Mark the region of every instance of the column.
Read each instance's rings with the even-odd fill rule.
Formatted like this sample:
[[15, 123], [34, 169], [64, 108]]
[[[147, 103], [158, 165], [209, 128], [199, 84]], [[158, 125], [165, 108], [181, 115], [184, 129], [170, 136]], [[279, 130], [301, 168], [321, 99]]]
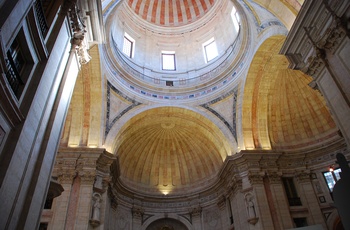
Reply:
[[[246, 189], [247, 191], [244, 196], [246, 205], [248, 212], [248, 219], [246, 220], [250, 225], [250, 229], [275, 229], [274, 223], [271, 214], [270, 208], [266, 194], [263, 178], [264, 178], [264, 174], [260, 172], [249, 172], [248, 178], [251, 186], [251, 190]], [[252, 209], [251, 205], [254, 205], [255, 217], [250, 213]]]
[[75, 175], [75, 171], [73, 170], [68, 170], [66, 171], [61, 173], [58, 177], [58, 181], [62, 186], [64, 190], [61, 195], [54, 200], [52, 207], [53, 215], [52, 220], [49, 225], [52, 230], [56, 230], [64, 229], [65, 227], [66, 220], [68, 211], [70, 196]]
[[316, 194], [315, 194], [311, 180], [310, 173], [308, 172], [296, 172], [296, 177], [299, 189], [302, 205], [308, 209], [309, 214], [307, 218], [307, 221], [309, 225], [318, 224], [322, 224], [323, 228], [327, 230], [327, 226], [326, 224], [320, 208]]
[[293, 224], [291, 215], [290, 214], [289, 206], [288, 201], [286, 198], [284, 189], [281, 178], [282, 174], [283, 173], [275, 172], [268, 172], [268, 175], [265, 186], [266, 186], [266, 191], [267, 197], [270, 205], [271, 215], [274, 217], [272, 218], [277, 220], [275, 226], [278, 222], [279, 229], [288, 229], [293, 228]]
[[202, 213], [202, 208], [199, 206], [192, 208], [190, 213], [192, 221], [193, 229], [196, 230], [202, 230], [202, 223], [201, 219]]
[[227, 200], [224, 196], [220, 198], [217, 204], [219, 208], [220, 212], [220, 215], [223, 229], [229, 229], [230, 223], [230, 218], [231, 214], [229, 212], [229, 208], [227, 206]]

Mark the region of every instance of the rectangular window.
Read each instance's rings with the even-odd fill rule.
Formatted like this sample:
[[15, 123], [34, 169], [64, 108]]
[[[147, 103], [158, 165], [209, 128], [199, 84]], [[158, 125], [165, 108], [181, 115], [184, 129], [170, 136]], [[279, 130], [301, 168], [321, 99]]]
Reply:
[[294, 183], [293, 178], [291, 177], [286, 177], [282, 178], [283, 183], [286, 193], [288, 200], [290, 206], [300, 206], [302, 205], [296, 189]]
[[238, 31], [239, 29], [239, 24], [240, 20], [239, 15], [235, 8], [234, 6], [231, 12], [231, 16], [234, 26], [235, 30]]
[[211, 38], [211, 39], [204, 43], [203, 46], [205, 55], [206, 63], [210, 62], [212, 60], [218, 56], [218, 53], [216, 43], [214, 39], [215, 38]]
[[333, 189], [336, 182], [340, 179], [340, 175], [341, 169], [339, 168], [337, 169], [336, 169], [332, 171], [324, 172], [323, 175], [326, 181], [328, 187], [331, 193], [332, 191], [333, 193]]
[[23, 30], [21, 29], [9, 48], [6, 53], [6, 76], [8, 83], [16, 97], [19, 98], [31, 71], [32, 70], [33, 62]]
[[175, 61], [175, 52], [173, 51], [162, 51], [162, 70], [176, 70]]
[[48, 31], [48, 26], [45, 15], [44, 8], [43, 4], [41, 0], [36, 0], [35, 3], [34, 7], [35, 11], [35, 15], [36, 15], [37, 22], [39, 26], [42, 36], [45, 37]]
[[166, 81], [166, 86], [173, 86], [173, 81]]
[[126, 33], [125, 32], [124, 38], [123, 49], [123, 53], [127, 55], [129, 58], [133, 58], [134, 50], [134, 46], [135, 42], [134, 39], [133, 39]]

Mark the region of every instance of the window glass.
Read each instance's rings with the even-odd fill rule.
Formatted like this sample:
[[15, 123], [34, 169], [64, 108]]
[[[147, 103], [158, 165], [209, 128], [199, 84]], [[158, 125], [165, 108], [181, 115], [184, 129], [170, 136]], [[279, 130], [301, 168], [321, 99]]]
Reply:
[[175, 52], [173, 51], [162, 51], [162, 70], [176, 70], [175, 63]]
[[134, 39], [133, 39], [126, 33], [125, 32], [124, 38], [123, 49], [123, 53], [129, 57], [131, 58], [133, 57], [134, 45], [135, 44]]
[[240, 18], [238, 12], [237, 12], [235, 7], [234, 6], [231, 12], [231, 16], [234, 26], [235, 30], [237, 31], [239, 30], [239, 26]]
[[332, 171], [324, 172], [323, 175], [326, 181], [328, 187], [331, 192], [333, 191], [334, 186], [337, 180], [338, 181], [340, 179], [340, 175], [341, 169], [339, 168]]
[[207, 42], [203, 44], [205, 55], [206, 62], [209, 62], [218, 56], [218, 53], [216, 43], [214, 39], [215, 38], [211, 38], [211, 39], [207, 41]]

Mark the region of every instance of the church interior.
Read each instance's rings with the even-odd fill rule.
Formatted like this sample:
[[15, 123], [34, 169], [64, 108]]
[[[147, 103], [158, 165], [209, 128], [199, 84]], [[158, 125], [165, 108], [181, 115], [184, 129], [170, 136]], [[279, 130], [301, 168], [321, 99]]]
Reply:
[[0, 87], [0, 229], [173, 230], [280, 230], [284, 229], [335, 230], [350, 229], [348, 191], [350, 176], [346, 159], [350, 158], [350, 1], [344, 0], [55, 0], [0, 0]]

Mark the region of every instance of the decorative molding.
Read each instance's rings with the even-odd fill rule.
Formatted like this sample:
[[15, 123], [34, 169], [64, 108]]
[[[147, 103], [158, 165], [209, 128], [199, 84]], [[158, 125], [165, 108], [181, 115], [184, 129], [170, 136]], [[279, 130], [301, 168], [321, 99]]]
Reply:
[[71, 184], [73, 183], [73, 179], [74, 179], [76, 175], [76, 171], [74, 170], [60, 170], [60, 172], [57, 176], [58, 180], [60, 184]]
[[267, 174], [270, 184], [280, 184], [282, 183], [281, 176], [282, 178], [282, 173], [280, 172], [268, 172]]
[[77, 6], [77, 0], [66, 0], [63, 5], [62, 8], [62, 12], [63, 14], [68, 13], [68, 15], [73, 35], [72, 34], [71, 43], [72, 45], [71, 50], [75, 50], [78, 56], [80, 64], [84, 64], [88, 63], [91, 59], [91, 58], [88, 53], [88, 44], [85, 38], [86, 28], [81, 16], [80, 15], [80, 11]]
[[311, 176], [310, 172], [297, 172], [296, 175], [295, 175], [299, 182], [303, 183], [306, 182], [311, 182]]
[[306, 74], [313, 77], [314, 78], [318, 77], [317, 76], [325, 66], [325, 64], [323, 60], [324, 54], [324, 50], [322, 51], [317, 51], [319, 52], [315, 55], [317, 56], [310, 56], [307, 60], [307, 64], [300, 70], [302, 71]]
[[263, 184], [263, 176], [261, 172], [249, 172], [248, 177], [251, 185], [259, 184]]
[[218, 207], [222, 210], [226, 207], [226, 197], [224, 196], [220, 196], [222, 197], [218, 198], [218, 202], [217, 203]]
[[[140, 105], [143, 103], [138, 102], [133, 99], [130, 98], [126, 95], [121, 92], [117, 89], [108, 81], [107, 82], [107, 96], [106, 94], [107, 100], [107, 106], [106, 119], [105, 138], [106, 138], [109, 132], [112, 127], [122, 116], [135, 107]], [[116, 93], [123, 98], [132, 103], [131, 105], [121, 112], [110, 122], [109, 123], [110, 116], [111, 102], [110, 98], [111, 100], [110, 94], [111, 96], [111, 90]]]
[[343, 28], [339, 27], [339, 25], [336, 25], [336, 27], [330, 28], [328, 28], [322, 40], [318, 42], [318, 46], [323, 49], [328, 50], [333, 53], [335, 52], [342, 42], [342, 40], [346, 37], [346, 33]]
[[200, 217], [202, 212], [202, 207], [200, 206], [195, 207], [191, 208], [189, 212], [190, 212], [191, 218], [195, 218]]
[[[207, 103], [201, 105], [199, 105], [212, 113], [221, 120], [230, 131], [234, 138], [237, 140], [236, 127], [236, 111], [237, 97], [237, 93], [238, 89], [237, 88], [233, 89], [227, 93]], [[210, 107], [210, 105], [214, 104], [232, 95], [234, 99], [233, 108], [233, 126], [230, 125], [229, 122], [227, 122], [225, 118], [220, 115], [220, 114]]]
[[144, 212], [143, 208], [135, 206], [133, 206], [132, 209], [132, 215], [134, 219], [138, 219], [142, 220]]
[[116, 197], [114, 193], [112, 188], [109, 185], [108, 189], [108, 193], [107, 194], [110, 200], [110, 204], [111, 208], [115, 211], [117, 210], [118, 202]]

